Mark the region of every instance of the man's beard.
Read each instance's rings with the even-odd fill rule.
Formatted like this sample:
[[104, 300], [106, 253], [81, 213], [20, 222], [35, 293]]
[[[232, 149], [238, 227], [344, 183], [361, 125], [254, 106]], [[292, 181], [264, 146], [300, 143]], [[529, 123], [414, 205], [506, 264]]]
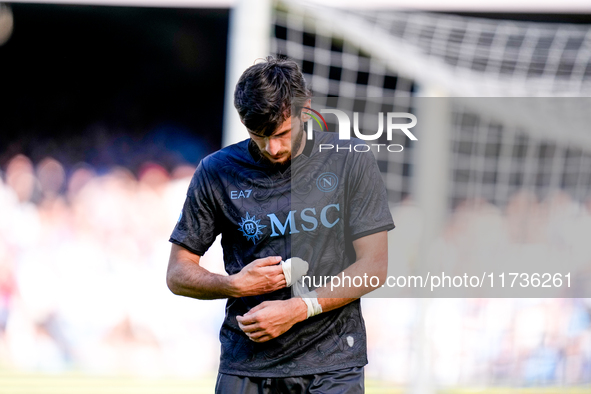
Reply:
[[297, 154], [302, 145], [303, 140], [304, 126], [304, 122], [300, 122], [300, 127], [295, 138], [292, 135], [292, 140], [291, 153], [285, 161], [279, 162], [275, 162], [271, 160], [263, 154], [256, 144], [252, 139], [248, 142], [251, 149], [251, 152], [255, 152], [259, 158], [259, 161], [270, 167], [274, 170], [285, 171], [289, 167], [290, 167], [293, 155]]
[[295, 138], [292, 135], [292, 145], [291, 154], [289, 158], [288, 159], [289, 162], [291, 162], [292, 157], [298, 153], [302, 145], [303, 140], [304, 141], [303, 137], [304, 131], [304, 122], [300, 120], [300, 127]]

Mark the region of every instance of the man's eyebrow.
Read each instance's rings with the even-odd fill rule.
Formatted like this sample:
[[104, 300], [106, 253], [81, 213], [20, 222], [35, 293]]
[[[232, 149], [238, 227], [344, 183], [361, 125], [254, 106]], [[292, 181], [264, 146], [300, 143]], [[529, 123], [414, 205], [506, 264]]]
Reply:
[[288, 128], [288, 129], [281, 131], [273, 135], [277, 135], [275, 136], [285, 134], [291, 130], [291, 128]]
[[249, 130], [249, 133], [257, 137], [265, 138], [270, 137], [282, 135], [290, 131], [292, 129], [290, 128], [279, 132], [275, 134], [272, 134], [268, 136], [255, 133]]

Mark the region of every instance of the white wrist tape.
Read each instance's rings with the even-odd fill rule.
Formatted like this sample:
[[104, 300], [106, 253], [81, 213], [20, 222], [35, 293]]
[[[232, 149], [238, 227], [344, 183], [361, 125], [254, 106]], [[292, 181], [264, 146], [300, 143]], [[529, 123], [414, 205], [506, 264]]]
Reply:
[[283, 272], [286, 282], [286, 287], [290, 287], [292, 285], [291, 276], [291, 259], [287, 259], [286, 261], [281, 261], [281, 264]]
[[307, 307], [307, 318], [317, 315], [322, 313], [322, 307], [318, 302], [317, 295], [316, 291], [312, 291], [301, 295], [302, 300], [306, 303]]
[[307, 262], [298, 257], [294, 257], [281, 262], [281, 264], [287, 285], [289, 287], [296, 283], [301, 277], [307, 273], [309, 266]]

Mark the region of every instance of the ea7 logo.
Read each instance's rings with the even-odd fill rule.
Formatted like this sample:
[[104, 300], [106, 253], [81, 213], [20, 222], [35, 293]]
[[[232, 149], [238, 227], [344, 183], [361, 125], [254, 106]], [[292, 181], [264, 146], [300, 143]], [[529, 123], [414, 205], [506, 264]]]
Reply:
[[[392, 113], [388, 112], [386, 115], [386, 127], [387, 139], [391, 142], [394, 130], [400, 130], [411, 140], [417, 140], [416, 136], [410, 132], [410, 128], [416, 126], [417, 122], [416, 116], [410, 113]], [[347, 114], [342, 111], [334, 109], [320, 109], [321, 114], [333, 114], [337, 117], [340, 140], [350, 140], [351, 136], [351, 123]], [[384, 113], [379, 111], [378, 118], [378, 129], [376, 133], [371, 135], [363, 134], [359, 131], [359, 113], [353, 112], [353, 131], [356, 137], [360, 139], [373, 141], [379, 139], [383, 133], [384, 129]], [[312, 121], [310, 118], [308, 125], [307, 135], [309, 140], [313, 139], [312, 130]], [[403, 123], [394, 123], [394, 119], [407, 119], [411, 122]]]
[[249, 198], [252, 192], [252, 189], [247, 189], [249, 190], [242, 190], [238, 191], [234, 190], [230, 192], [230, 195], [231, 199], [248, 198]]

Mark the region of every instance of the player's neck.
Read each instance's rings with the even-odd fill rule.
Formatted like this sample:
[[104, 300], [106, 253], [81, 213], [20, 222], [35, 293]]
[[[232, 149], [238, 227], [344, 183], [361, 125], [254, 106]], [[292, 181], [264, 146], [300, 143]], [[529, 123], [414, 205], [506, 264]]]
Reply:
[[298, 150], [294, 153], [292, 150], [292, 160], [303, 153], [306, 145], [306, 139], [305, 137], [306, 135], [303, 131], [300, 136], [300, 141], [293, 146]]

